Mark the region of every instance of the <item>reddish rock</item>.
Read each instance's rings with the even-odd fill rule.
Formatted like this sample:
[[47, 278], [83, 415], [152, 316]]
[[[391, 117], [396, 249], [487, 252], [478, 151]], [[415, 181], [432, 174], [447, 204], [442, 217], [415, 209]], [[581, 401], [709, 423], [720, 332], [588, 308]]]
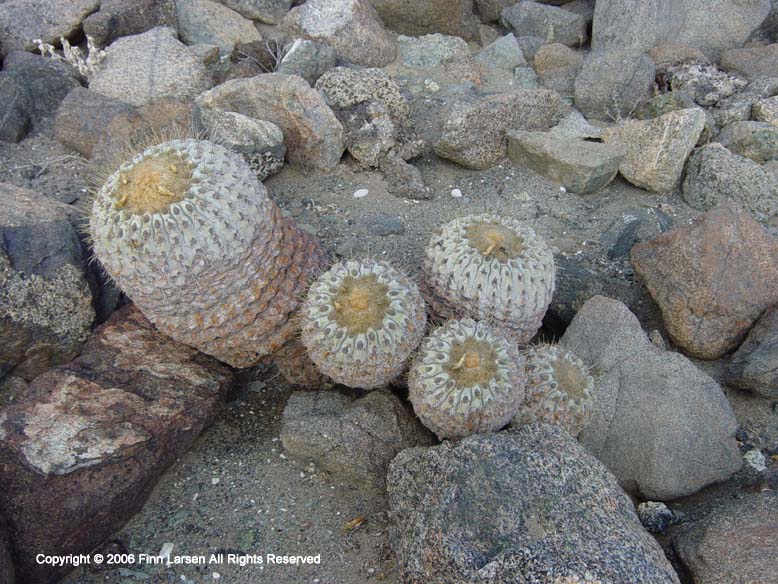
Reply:
[[87, 553], [122, 526], [140, 508], [163, 471], [183, 453], [214, 418], [216, 407], [231, 383], [231, 372], [219, 363], [156, 332], [150, 323], [131, 305], [115, 313], [89, 340], [81, 356], [69, 364], [52, 369], [35, 379], [21, 401], [0, 410], [0, 512], [6, 516], [20, 584], [52, 582], [67, 571], [36, 564], [36, 553], [55, 555]]
[[778, 240], [765, 231], [761, 225], [734, 203], [727, 201], [703, 215], [690, 225], [667, 232], [646, 243], [632, 247], [631, 260], [638, 278], [644, 283], [659, 306], [667, 329], [674, 341], [689, 355], [703, 359], [716, 359], [735, 349], [741, 344], [749, 330], [767, 307], [778, 302]]

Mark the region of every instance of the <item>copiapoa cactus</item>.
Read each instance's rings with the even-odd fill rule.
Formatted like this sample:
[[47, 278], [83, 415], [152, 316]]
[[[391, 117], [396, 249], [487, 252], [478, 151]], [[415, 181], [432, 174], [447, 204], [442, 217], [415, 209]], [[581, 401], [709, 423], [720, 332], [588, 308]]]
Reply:
[[92, 206], [89, 228], [95, 254], [107, 272], [136, 305], [162, 332], [236, 367], [251, 366], [280, 347], [296, 334], [295, 322], [289, 318], [298, 307], [309, 281], [327, 260], [317, 241], [287, 221], [242, 157], [206, 140], [178, 139], [151, 146], [122, 164], [98, 191]]
[[524, 398], [525, 377], [523, 360], [516, 345], [499, 331], [485, 323], [467, 319], [450, 321], [430, 334], [422, 344], [409, 373], [409, 397], [415, 412], [422, 422], [441, 439], [462, 437], [477, 433], [496, 431], [508, 424], [516, 414]]
[[416, 285], [404, 275], [385, 262], [350, 260], [336, 264], [311, 285], [302, 313], [301, 337], [311, 359], [325, 375], [346, 386], [370, 389], [386, 385], [403, 372], [411, 354], [423, 338], [426, 322], [425, 305]]
[[511, 218], [488, 214], [478, 214], [456, 219], [442, 226], [432, 237], [425, 251], [422, 274], [422, 290], [436, 315], [444, 319], [463, 317], [489, 322], [502, 329], [517, 343], [526, 343], [535, 335], [549, 306], [555, 287], [555, 270], [553, 254], [542, 239], [530, 228]]
[[584, 363], [572, 353], [556, 345], [534, 345], [526, 349], [527, 394], [526, 401], [515, 418], [514, 425], [518, 426], [538, 422], [544, 422], [560, 426], [575, 438], [590, 420], [593, 413], [594, 400], [593, 395], [593, 379]]

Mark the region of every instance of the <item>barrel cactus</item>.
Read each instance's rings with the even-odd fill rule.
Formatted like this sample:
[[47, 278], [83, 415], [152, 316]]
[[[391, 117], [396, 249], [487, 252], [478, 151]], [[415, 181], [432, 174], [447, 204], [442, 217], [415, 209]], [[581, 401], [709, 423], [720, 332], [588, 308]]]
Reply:
[[593, 379], [586, 365], [572, 353], [556, 345], [536, 345], [528, 348], [525, 353], [527, 378], [527, 396], [526, 401], [514, 420], [514, 425], [518, 426], [536, 422], [544, 422], [560, 426], [573, 436], [577, 436], [590, 420], [593, 413], [594, 400], [593, 395]]
[[386, 385], [403, 372], [411, 354], [423, 339], [426, 323], [425, 305], [416, 285], [404, 275], [386, 263], [369, 260], [350, 260], [336, 264], [312, 284], [301, 313], [301, 337], [311, 359], [325, 375], [346, 386], [370, 389]]
[[415, 412], [422, 422], [441, 439], [463, 437], [471, 434], [495, 431], [508, 424], [516, 414], [525, 396], [525, 377], [523, 360], [516, 345], [498, 330], [485, 323], [467, 319], [449, 321], [431, 333], [422, 344], [410, 370], [408, 379], [409, 397]]
[[476, 214], [454, 220], [442, 226], [432, 237], [425, 251], [422, 274], [422, 291], [435, 314], [442, 319], [465, 317], [488, 322], [504, 330], [516, 343], [526, 343], [535, 335], [549, 306], [555, 287], [555, 270], [553, 254], [542, 239], [530, 228], [511, 218], [488, 214]]
[[92, 205], [89, 229], [96, 257], [115, 282], [162, 332], [236, 367], [250, 366], [279, 348], [297, 332], [290, 316], [298, 307], [308, 283], [327, 259], [318, 242], [288, 221], [242, 158], [209, 140], [179, 139], [148, 147], [120, 166], [99, 190]]

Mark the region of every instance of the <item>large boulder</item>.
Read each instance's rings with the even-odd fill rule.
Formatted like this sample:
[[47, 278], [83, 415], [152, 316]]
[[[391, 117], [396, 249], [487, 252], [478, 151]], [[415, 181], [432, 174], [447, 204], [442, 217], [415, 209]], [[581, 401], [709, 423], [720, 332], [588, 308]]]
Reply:
[[767, 309], [751, 330], [743, 344], [732, 356], [725, 371], [726, 384], [745, 390], [749, 390], [772, 400], [778, 399], [778, 307], [774, 306]]
[[178, 40], [176, 31], [168, 27], [157, 27], [141, 34], [124, 37], [117, 40], [106, 49], [106, 55], [90, 81], [90, 89], [107, 97], [118, 99], [138, 107], [163, 97], [174, 97], [185, 100], [193, 99], [210, 85], [209, 75], [204, 64], [191, 50]]
[[190, 45], [199, 44], [207, 44], [219, 46], [221, 56], [230, 56], [237, 43], [248, 43], [262, 39], [260, 33], [251, 21], [223, 4], [212, 0], [176, 0], [179, 33], [181, 40]]
[[720, 386], [682, 355], [655, 347], [643, 331], [637, 318], [621, 302], [597, 295], [583, 305], [562, 337], [561, 344], [578, 356], [590, 367], [595, 379], [595, 407], [594, 416], [579, 438], [584, 446], [612, 471], [626, 490], [648, 500], [668, 500], [692, 494], [710, 484], [727, 479], [740, 468], [742, 461], [734, 435], [739, 424]]
[[268, 24], [278, 24], [289, 10], [292, 4], [292, 0], [218, 0], [223, 4], [234, 10], [249, 19]]
[[458, 36], [472, 41], [478, 37], [478, 19], [474, 13], [473, 0], [429, 0], [414, 2], [409, 2], [405, 0], [369, 0], [378, 13], [384, 24], [393, 31], [405, 35], [412, 35], [416, 36], [433, 33], [441, 33], [447, 35]]
[[0, 126], [0, 141], [18, 142], [24, 138], [31, 128], [32, 123], [28, 108], [25, 89], [15, 77], [6, 72], [0, 71], [0, 118], [3, 122]]
[[0, 183], [0, 340], [0, 377], [12, 370], [16, 376], [30, 379], [52, 366], [68, 361], [77, 355], [86, 339], [95, 316], [90, 287], [84, 275], [85, 262], [79, 238], [71, 222], [76, 212], [73, 207], [46, 198], [26, 189]]
[[646, 286], [662, 312], [664, 322], [671, 337], [687, 354], [702, 359], [717, 359], [740, 346], [752, 326], [767, 307], [778, 302], [778, 241], [747, 213], [734, 203], [727, 201], [691, 223], [663, 234], [649, 242], [636, 245], [632, 250], [631, 259], [636, 275]]
[[501, 22], [507, 27], [513, 30], [517, 37], [540, 37], [547, 43], [560, 43], [565, 45], [579, 47], [588, 39], [586, 19], [578, 14], [558, 7], [531, 1], [523, 0], [504, 9], [501, 13]]
[[611, 473], [561, 428], [535, 423], [514, 431], [470, 436], [456, 443], [446, 442], [436, 447], [404, 449], [392, 462], [387, 479], [392, 527], [390, 539], [398, 558], [400, 578], [404, 582], [433, 582], [437, 584], [547, 582], [590, 582], [639, 582], [643, 584], [678, 584], [678, 578], [656, 542], [641, 526], [632, 504]]
[[721, 65], [726, 69], [744, 75], [749, 78], [753, 78], [761, 76], [770, 77], [778, 77], [778, 43], [765, 46], [746, 48], [729, 49], [721, 54]]
[[142, 33], [157, 26], [169, 26], [177, 29], [176, 0], [101, 0], [99, 11], [88, 16], [83, 23], [84, 34], [91, 36], [98, 47], [104, 47], [118, 38]]
[[303, 4], [292, 9], [283, 20], [283, 27], [293, 34], [333, 47], [341, 58], [352, 63], [372, 67], [382, 67], [394, 61], [396, 54], [396, 46], [393, 36], [384, 26], [379, 16], [368, 0], [309, 0]]
[[778, 127], [778, 96], [774, 96], [765, 99], [761, 99], [753, 103], [752, 108], [752, 112], [754, 120], [760, 121], [771, 124], [773, 126]]
[[716, 142], [720, 143], [732, 152], [751, 159], [760, 164], [774, 160], [778, 160], [778, 127], [765, 122], [751, 121], [742, 121], [731, 124], [722, 129], [716, 137]]
[[57, 555], [89, 553], [138, 512], [162, 472], [185, 452], [205, 427], [213, 421], [217, 405], [228, 389], [232, 374], [217, 362], [156, 332], [151, 324], [130, 305], [114, 314], [90, 339], [82, 355], [72, 363], [52, 369], [34, 380], [24, 398], [0, 411], [0, 514], [8, 519], [17, 568], [25, 583], [46, 583], [58, 580], [69, 569], [37, 563], [36, 554]]
[[258, 120], [267, 120], [278, 126], [283, 132], [289, 160], [292, 164], [306, 171], [331, 171], [338, 163], [344, 150], [342, 126], [319, 92], [311, 88], [305, 80], [297, 76], [272, 73], [249, 78], [228, 81], [200, 95], [196, 101], [198, 107], [205, 109], [212, 108], [239, 113]]

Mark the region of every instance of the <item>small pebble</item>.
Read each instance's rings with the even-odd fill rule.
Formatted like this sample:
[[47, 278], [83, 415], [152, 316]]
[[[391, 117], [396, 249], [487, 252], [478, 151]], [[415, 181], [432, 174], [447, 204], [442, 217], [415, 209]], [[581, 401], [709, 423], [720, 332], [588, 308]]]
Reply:
[[756, 471], [761, 473], [766, 471], [767, 469], [765, 456], [757, 449], [752, 449], [747, 452], [744, 456], [747, 463]]
[[221, 480], [217, 477], [213, 477], [211, 480], [211, 484], [214, 485], [218, 485], [220, 481]]
[[353, 193], [353, 197], [356, 198], [362, 198], [368, 195], [369, 192], [368, 189], [359, 189]]
[[463, 195], [461, 190], [457, 188], [455, 188], [451, 190], [451, 196], [457, 198], [461, 198]]

